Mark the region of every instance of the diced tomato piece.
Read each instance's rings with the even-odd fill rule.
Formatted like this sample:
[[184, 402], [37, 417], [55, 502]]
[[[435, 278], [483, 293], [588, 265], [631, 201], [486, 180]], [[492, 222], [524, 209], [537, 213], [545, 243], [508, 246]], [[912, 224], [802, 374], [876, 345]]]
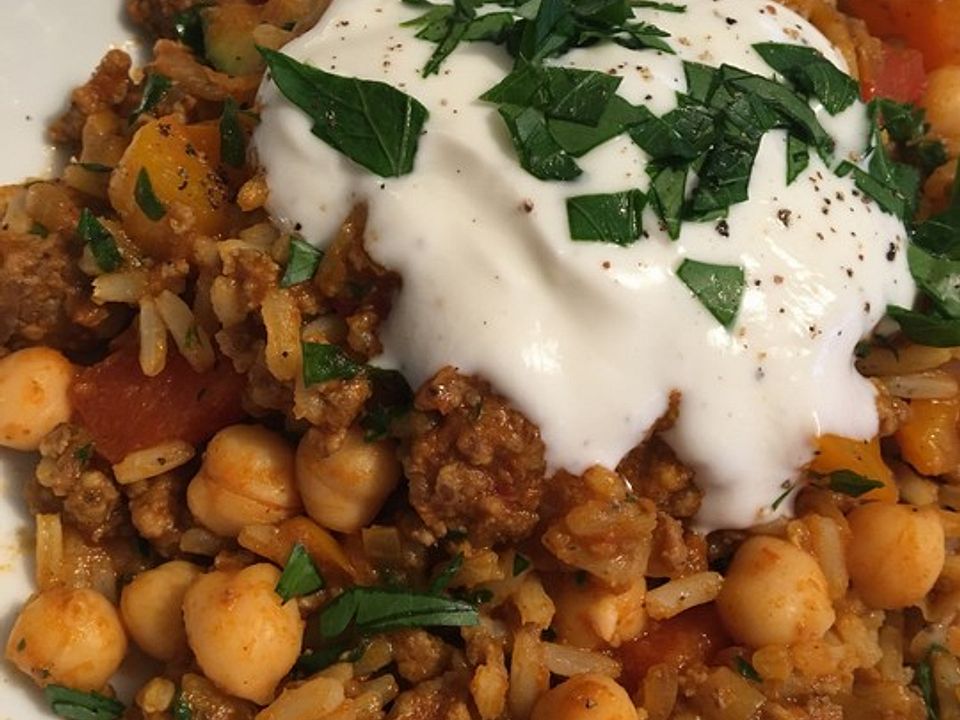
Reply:
[[842, 0], [841, 7], [843, 11], [863, 19], [867, 24], [871, 33], [882, 38], [898, 38], [923, 54], [925, 68], [928, 72], [947, 64], [960, 64], [960, 0]]
[[922, 54], [917, 50], [910, 48], [901, 48], [885, 43], [875, 67], [865, 67], [861, 69], [862, 94], [865, 100], [880, 97], [906, 102], [919, 103], [926, 89], [926, 76]]
[[97, 364], [80, 370], [70, 392], [75, 419], [89, 431], [97, 451], [112, 463], [117, 463], [133, 450], [151, 447], [165, 441], [180, 440], [195, 444], [205, 441], [223, 427], [241, 421], [245, 416], [240, 403], [245, 378], [234, 371], [230, 362], [221, 358], [216, 367], [206, 373], [196, 373], [178, 352], [168, 353], [165, 369], [155, 377], [147, 377], [141, 371], [136, 347], [129, 346], [115, 352]]
[[618, 652], [624, 670], [620, 680], [629, 691], [633, 692], [637, 689], [650, 668], [658, 664], [666, 664], [679, 669], [695, 663], [708, 663], [716, 652], [732, 644], [721, 623], [713, 603], [692, 608], [668, 620], [651, 622], [644, 635], [621, 646]]

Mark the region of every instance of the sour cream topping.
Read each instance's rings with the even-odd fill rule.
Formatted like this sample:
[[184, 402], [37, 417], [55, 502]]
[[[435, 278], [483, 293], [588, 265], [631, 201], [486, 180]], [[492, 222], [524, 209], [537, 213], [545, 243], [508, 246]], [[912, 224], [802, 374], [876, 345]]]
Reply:
[[[680, 418], [666, 437], [706, 494], [697, 522], [702, 529], [748, 526], [777, 514], [770, 506], [813, 454], [815, 437], [826, 432], [867, 439], [878, 431], [874, 391], [853, 367], [853, 347], [880, 319], [888, 302], [909, 306], [915, 291], [905, 260], [906, 233], [902, 223], [865, 198], [849, 178], [838, 178], [814, 152], [807, 170], [788, 187], [784, 132], [767, 132], [755, 161], [747, 202], [732, 206], [724, 224], [684, 222], [679, 240], [670, 241], [649, 208], [644, 215], [645, 238], [628, 247], [570, 240], [564, 201], [573, 195], [647, 189], [646, 154], [625, 135], [603, 144], [578, 161], [585, 172], [574, 182], [540, 182], [521, 168], [496, 108], [477, 99], [510, 72], [512, 60], [500, 46], [464, 42], [445, 62], [437, 76], [419, 75], [435, 46], [399, 25], [423, 10], [396, 0], [334, 0], [317, 27], [283, 48], [283, 53], [332, 73], [386, 82], [420, 100], [430, 111], [411, 175], [389, 179], [376, 177], [310, 134], [311, 121], [267, 80], [261, 90], [261, 120], [254, 143], [270, 189], [268, 210], [319, 247], [329, 242], [354, 203], [368, 203], [367, 249], [376, 261], [402, 274], [403, 285], [381, 334], [386, 352], [375, 362], [400, 369], [415, 388], [446, 364], [481, 375], [540, 427], [551, 467], [579, 472], [596, 463], [613, 468], [666, 410], [671, 391], [681, 392]], [[691, 0], [683, 14], [638, 8], [635, 15], [667, 31], [677, 55], [625, 49], [610, 42], [569, 52], [552, 63], [613, 73], [623, 78], [618, 94], [661, 115], [676, 106], [676, 93], [686, 90], [681, 60], [732, 65], [769, 77], [773, 72], [750, 46], [767, 41], [811, 45], [844, 70], [844, 60], [818, 31], [796, 14], [766, 0]], [[674, 273], [684, 258], [745, 268], [747, 284], [737, 321], [729, 331], [719, 325]], [[863, 153], [869, 131], [865, 107], [858, 102], [836, 117], [813, 105], [822, 124], [838, 143], [834, 162]]]

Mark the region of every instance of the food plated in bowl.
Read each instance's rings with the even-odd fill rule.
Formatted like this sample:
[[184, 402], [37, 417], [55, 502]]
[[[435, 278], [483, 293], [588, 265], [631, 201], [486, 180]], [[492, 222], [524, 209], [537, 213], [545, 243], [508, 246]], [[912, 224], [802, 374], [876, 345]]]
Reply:
[[[25, 601], [7, 637], [6, 658], [42, 688], [53, 712], [68, 717], [409, 717], [539, 718], [601, 712], [617, 718], [910, 717], [957, 712], [956, 469], [960, 456], [957, 422], [954, 165], [948, 67], [933, 73], [925, 95], [918, 51], [873, 37], [863, 22], [826, 3], [644, 2], [423, 3], [272, 0], [264, 4], [127, 3], [134, 20], [159, 39], [143, 71], [111, 51], [50, 132], [75, 154], [60, 179], [5, 188], [0, 295], [7, 307], [0, 372], [0, 437], [5, 446], [41, 454], [24, 488], [34, 528], [36, 595]], [[134, 645], [151, 658], [150, 677], [133, 697], [115, 698], [110, 679]], [[931, 127], [907, 100], [925, 102]]]

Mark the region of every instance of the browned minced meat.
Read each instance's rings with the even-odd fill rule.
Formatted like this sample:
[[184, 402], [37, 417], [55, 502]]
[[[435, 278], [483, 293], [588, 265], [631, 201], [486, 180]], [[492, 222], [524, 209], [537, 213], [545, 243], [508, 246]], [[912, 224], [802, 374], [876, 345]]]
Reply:
[[561, 471], [551, 482], [551, 492], [545, 495], [542, 510], [547, 528], [542, 533], [542, 544], [555, 556], [568, 565], [588, 572], [611, 588], [619, 590], [646, 573], [652, 545], [652, 535], [656, 522], [656, 509], [651, 501], [631, 494], [625, 480], [616, 473], [595, 465], [578, 477]]
[[647, 570], [647, 575], [655, 577], [678, 578], [707, 570], [707, 543], [703, 536], [695, 532], [685, 529], [680, 521], [662, 512], [658, 512], [656, 525], [653, 532], [650, 561]]
[[694, 516], [699, 509], [703, 494], [694, 483], [694, 473], [680, 462], [673, 451], [659, 435], [673, 426], [679, 413], [680, 395], [674, 392], [671, 396], [668, 409], [651, 429], [644, 441], [625, 456], [616, 468], [617, 472], [627, 480], [635, 494], [652, 500], [660, 510], [676, 518], [689, 518]]
[[457, 672], [451, 671], [439, 678], [421, 683], [412, 689], [400, 694], [394, 702], [386, 720], [471, 720], [469, 700], [469, 675], [463, 671]]
[[62, 144], [79, 143], [86, 117], [97, 112], [118, 108], [126, 101], [132, 84], [129, 74], [132, 63], [128, 54], [120, 50], [113, 49], [107, 52], [87, 83], [75, 89], [71, 95], [71, 106], [65, 115], [52, 124], [49, 130], [50, 137], [55, 143]]
[[485, 546], [522, 539], [533, 529], [544, 482], [544, 446], [537, 427], [511, 407], [482, 380], [460, 374], [453, 368], [448, 367], [441, 370], [418, 391], [414, 406], [422, 413], [432, 413], [413, 424], [416, 428], [401, 453], [409, 485], [410, 502], [430, 529], [440, 536], [454, 529], [465, 531], [475, 546]]
[[35, 475], [26, 488], [28, 502], [33, 512], [60, 512], [65, 522], [73, 526], [88, 540], [99, 542], [125, 525], [126, 514], [119, 488], [108, 474], [87, 467], [92, 450], [84, 433], [73, 426], [61, 425], [40, 443], [41, 458]]
[[388, 315], [394, 294], [400, 285], [399, 276], [376, 263], [365, 250], [364, 240], [367, 212], [365, 205], [354, 208], [340, 229], [337, 236], [327, 249], [314, 280], [315, 285], [340, 316], [346, 320], [350, 330], [347, 340], [350, 349], [366, 358], [379, 354], [382, 349], [377, 334], [380, 321]]
[[167, 473], [158, 477], [136, 483], [128, 487], [129, 503], [131, 522], [141, 536], [149, 541], [164, 556], [172, 556], [178, 549], [181, 535], [187, 524], [185, 514], [185, 481]]
[[13, 350], [27, 345], [42, 344], [69, 351], [83, 348], [96, 340], [96, 326], [109, 315], [90, 311], [88, 281], [81, 275], [71, 254], [67, 239], [59, 234], [50, 234], [45, 238], [35, 235], [0, 231], [0, 345]]
[[452, 654], [452, 648], [436, 637], [423, 630], [404, 630], [392, 634], [390, 638], [398, 673], [401, 677], [410, 682], [417, 683], [436, 678], [448, 668]]

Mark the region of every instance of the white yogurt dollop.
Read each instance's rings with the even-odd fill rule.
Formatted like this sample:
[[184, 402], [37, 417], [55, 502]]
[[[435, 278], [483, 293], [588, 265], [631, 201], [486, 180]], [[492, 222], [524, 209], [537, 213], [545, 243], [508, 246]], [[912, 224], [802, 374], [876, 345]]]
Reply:
[[[309, 118], [265, 82], [255, 145], [270, 188], [269, 211], [318, 246], [326, 245], [355, 202], [369, 203], [366, 245], [373, 259], [403, 275], [403, 286], [381, 335], [386, 353], [377, 362], [400, 369], [415, 388], [445, 364], [483, 376], [542, 429], [549, 465], [577, 472], [597, 463], [613, 468], [666, 409], [671, 390], [682, 393], [679, 421], [666, 437], [707, 495], [697, 521], [703, 529], [747, 526], [772, 517], [771, 503], [812, 455], [814, 437], [825, 432], [866, 439], [878, 431], [873, 389], [853, 368], [853, 347], [881, 317], [888, 302], [909, 306], [915, 292], [903, 251], [906, 234], [902, 223], [865, 200], [849, 178], [837, 178], [813, 152], [808, 169], [787, 187], [784, 132], [767, 132], [756, 159], [747, 202], [732, 206], [724, 228], [712, 223], [684, 223], [679, 240], [671, 242], [648, 208], [643, 221], [648, 236], [629, 247], [570, 241], [564, 201], [573, 195], [647, 189], [646, 155], [625, 135], [603, 144], [578, 161], [585, 172], [574, 182], [540, 182], [520, 167], [496, 107], [476, 99], [510, 72], [512, 60], [502, 48], [485, 43], [462, 43], [444, 63], [438, 75], [422, 79], [420, 71], [435, 47], [399, 25], [423, 10], [396, 0], [335, 0], [316, 28], [282, 49], [289, 56], [336, 74], [384, 81], [419, 99], [430, 111], [411, 175], [381, 180], [311, 135]], [[810, 44], [843, 69], [846, 64], [825, 38], [799, 16], [766, 0], [690, 0], [684, 14], [638, 9], [637, 16], [668, 31], [675, 56], [605, 44], [566, 53], [556, 63], [615, 73], [623, 78], [617, 94], [660, 115], [676, 106], [675, 92], [686, 90], [681, 60], [734, 65], [768, 77], [772, 72], [750, 45], [766, 41]], [[748, 284], [736, 322], [729, 331], [720, 326], [674, 273], [685, 258], [744, 267]], [[863, 151], [867, 136], [866, 109], [859, 102], [835, 118], [818, 108], [820, 122], [837, 139], [837, 159]]]

